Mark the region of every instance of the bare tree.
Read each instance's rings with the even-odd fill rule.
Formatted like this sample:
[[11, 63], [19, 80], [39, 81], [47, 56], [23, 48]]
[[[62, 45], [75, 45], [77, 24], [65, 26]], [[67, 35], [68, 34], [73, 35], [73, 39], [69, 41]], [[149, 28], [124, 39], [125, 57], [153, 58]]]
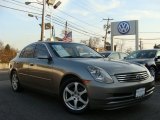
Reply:
[[100, 38], [95, 37], [91, 37], [89, 40], [89, 46], [92, 48], [98, 48], [100, 43]]
[[0, 50], [2, 50], [4, 48], [3, 43], [4, 42], [0, 41]]
[[17, 50], [13, 48], [8, 44], [4, 47], [3, 42], [0, 41], [0, 62], [5, 63], [7, 63], [16, 56], [17, 52]]
[[82, 43], [86, 45], [89, 45], [89, 40], [81, 40], [80, 43]]

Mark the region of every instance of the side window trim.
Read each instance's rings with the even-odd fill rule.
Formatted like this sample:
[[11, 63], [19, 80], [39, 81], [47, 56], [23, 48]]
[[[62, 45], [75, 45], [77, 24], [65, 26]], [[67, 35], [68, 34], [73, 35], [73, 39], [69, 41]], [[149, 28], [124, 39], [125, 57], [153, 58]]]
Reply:
[[49, 50], [47, 45], [43, 43], [43, 44], [46, 48], [50, 56], [52, 57], [52, 55], [50, 51]]

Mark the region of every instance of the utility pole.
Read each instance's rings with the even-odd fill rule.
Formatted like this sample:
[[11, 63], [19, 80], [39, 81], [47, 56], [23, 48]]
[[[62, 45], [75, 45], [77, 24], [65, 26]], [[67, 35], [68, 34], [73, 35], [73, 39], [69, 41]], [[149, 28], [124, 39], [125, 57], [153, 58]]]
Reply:
[[46, 0], [43, 0], [43, 5], [42, 14], [42, 18], [41, 31], [41, 40], [39, 41], [43, 41], [45, 37], [45, 31], [44, 33], [45, 27], [45, 10], [46, 4]]
[[104, 20], [108, 21], [107, 22], [106, 26], [105, 24], [104, 27], [106, 31], [104, 39], [104, 50], [106, 50], [106, 41], [108, 33], [110, 33], [110, 31], [108, 31], [110, 28], [110, 20], [114, 20], [109, 18], [107, 19], [102, 19]]
[[144, 49], [143, 48], [143, 43], [141, 37], [140, 39], [140, 43], [139, 47], [140, 45], [140, 50]]
[[65, 36], [67, 36], [68, 30], [68, 24], [66, 20], [65, 27]]

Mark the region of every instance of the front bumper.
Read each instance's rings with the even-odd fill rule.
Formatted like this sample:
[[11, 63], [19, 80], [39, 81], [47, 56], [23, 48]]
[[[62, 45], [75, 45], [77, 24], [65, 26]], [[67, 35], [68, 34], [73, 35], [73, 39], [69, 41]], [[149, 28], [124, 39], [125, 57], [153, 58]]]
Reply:
[[[90, 82], [87, 87], [88, 89], [88, 93], [90, 101], [90, 106], [93, 110], [94, 108], [111, 109], [116, 109], [126, 107], [140, 102], [144, 100], [145, 100], [151, 96], [154, 90], [154, 81], [152, 77], [140, 82], [130, 82], [122, 83], [116, 82], [112, 84], [106, 84], [98, 83], [94, 81]], [[136, 97], [136, 90], [137, 90], [141, 88], [145, 88], [145, 92], [144, 95], [140, 97]]]

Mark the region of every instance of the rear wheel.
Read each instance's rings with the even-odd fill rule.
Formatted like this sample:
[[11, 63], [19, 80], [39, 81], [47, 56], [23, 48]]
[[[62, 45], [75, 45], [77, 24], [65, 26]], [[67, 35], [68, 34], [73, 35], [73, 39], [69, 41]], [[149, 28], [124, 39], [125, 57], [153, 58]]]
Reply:
[[22, 89], [21, 88], [19, 81], [18, 76], [16, 72], [17, 71], [13, 71], [11, 77], [11, 83], [12, 89], [14, 92], [18, 92]]
[[67, 110], [73, 113], [81, 113], [85, 111], [88, 107], [89, 99], [87, 94], [87, 90], [85, 86], [80, 82], [72, 79], [68, 80], [66, 81], [68, 82], [63, 83], [61, 89], [61, 98], [64, 105]]

